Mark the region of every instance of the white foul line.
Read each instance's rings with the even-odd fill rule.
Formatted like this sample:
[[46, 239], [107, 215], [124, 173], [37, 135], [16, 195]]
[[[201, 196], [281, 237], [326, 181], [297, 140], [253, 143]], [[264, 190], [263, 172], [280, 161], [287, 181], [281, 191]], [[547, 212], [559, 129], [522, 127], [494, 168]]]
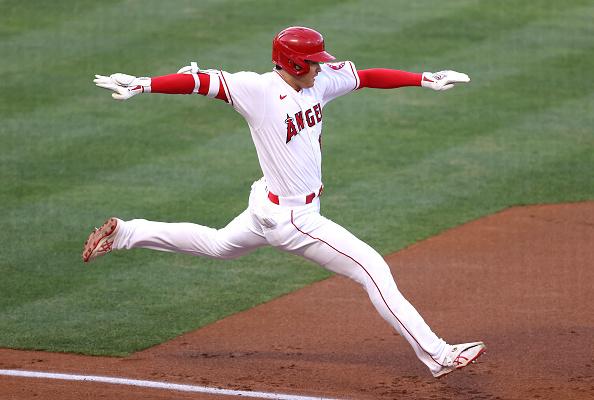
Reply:
[[242, 391], [214, 388], [184, 384], [178, 384], [163, 382], [99, 376], [66, 374], [41, 372], [18, 370], [8, 370], [0, 369], [0, 375], [18, 377], [51, 379], [71, 381], [80, 381], [106, 383], [160, 389], [221, 395], [236, 396], [265, 399], [288, 400], [339, 400], [335, 399], [284, 394], [247, 391]]

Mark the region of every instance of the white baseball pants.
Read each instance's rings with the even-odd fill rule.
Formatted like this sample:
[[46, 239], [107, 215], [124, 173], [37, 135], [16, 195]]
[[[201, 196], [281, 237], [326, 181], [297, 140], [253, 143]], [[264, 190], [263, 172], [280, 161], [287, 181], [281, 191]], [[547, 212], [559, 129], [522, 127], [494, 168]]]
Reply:
[[363, 285], [374, 306], [385, 320], [393, 326], [395, 330], [407, 340], [420, 360], [427, 365], [432, 372], [439, 370], [446, 351], [447, 343], [435, 335], [416, 310], [399, 292], [388, 265], [376, 251], [339, 225], [320, 215], [319, 199], [315, 198], [311, 204], [295, 207], [280, 206], [268, 201], [265, 181], [261, 179], [253, 184], [248, 208], [221, 230], [190, 223], [164, 223], [138, 219], [120, 222], [112, 249], [145, 248], [222, 259], [236, 258], [260, 247], [270, 245], [287, 252], [299, 255], [318, 264], [331, 271], [348, 277]]

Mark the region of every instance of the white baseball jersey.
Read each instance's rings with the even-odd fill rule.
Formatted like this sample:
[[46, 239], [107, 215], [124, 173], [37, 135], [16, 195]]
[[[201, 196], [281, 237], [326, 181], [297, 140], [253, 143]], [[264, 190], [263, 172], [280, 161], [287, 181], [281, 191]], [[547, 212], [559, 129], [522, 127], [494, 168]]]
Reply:
[[319, 192], [322, 185], [321, 158], [321, 139], [323, 120], [323, 108], [330, 101], [358, 88], [359, 81], [356, 69], [351, 61], [322, 65], [313, 87], [296, 91], [275, 71], [263, 74], [259, 74], [252, 72], [222, 73], [222, 80], [228, 95], [229, 103], [247, 120], [256, 149], [260, 165], [270, 191], [278, 195], [287, 197]]

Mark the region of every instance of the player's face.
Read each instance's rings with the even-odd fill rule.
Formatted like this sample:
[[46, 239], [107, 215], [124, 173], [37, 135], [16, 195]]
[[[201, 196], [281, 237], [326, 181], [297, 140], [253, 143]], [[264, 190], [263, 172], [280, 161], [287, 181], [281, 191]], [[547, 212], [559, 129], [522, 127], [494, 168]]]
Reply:
[[320, 63], [311, 61], [305, 61], [311, 66], [307, 74], [301, 76], [295, 77], [297, 82], [298, 86], [302, 89], [313, 87], [315, 82], [315, 78], [321, 70]]
[[320, 64], [317, 62], [305, 61], [311, 66], [307, 74], [299, 76], [292, 75], [284, 70], [280, 70], [279, 73], [284, 80], [297, 91], [307, 88], [313, 87], [315, 82], [315, 78], [321, 70]]

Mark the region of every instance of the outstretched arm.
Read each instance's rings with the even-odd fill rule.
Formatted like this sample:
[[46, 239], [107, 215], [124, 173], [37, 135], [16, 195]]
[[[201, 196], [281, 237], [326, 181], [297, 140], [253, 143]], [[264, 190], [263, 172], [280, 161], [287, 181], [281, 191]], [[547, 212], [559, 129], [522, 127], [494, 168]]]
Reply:
[[447, 90], [453, 87], [455, 83], [467, 83], [471, 79], [465, 74], [453, 71], [442, 71], [435, 73], [426, 72], [422, 73], [414, 73], [405, 71], [389, 69], [367, 69], [357, 71], [360, 82], [359, 88], [372, 88], [389, 89], [410, 86], [418, 86], [427, 87], [439, 91]]
[[140, 93], [190, 94], [200, 94], [205, 96], [219, 99], [228, 102], [228, 98], [224, 85], [224, 79], [219, 71], [192, 69], [186, 69], [194, 66], [182, 68], [179, 73], [150, 78], [146, 77], [137, 77], [130, 75], [118, 73], [107, 76], [97, 75], [93, 82], [98, 86], [113, 91], [112, 97], [117, 100], [126, 100]]

